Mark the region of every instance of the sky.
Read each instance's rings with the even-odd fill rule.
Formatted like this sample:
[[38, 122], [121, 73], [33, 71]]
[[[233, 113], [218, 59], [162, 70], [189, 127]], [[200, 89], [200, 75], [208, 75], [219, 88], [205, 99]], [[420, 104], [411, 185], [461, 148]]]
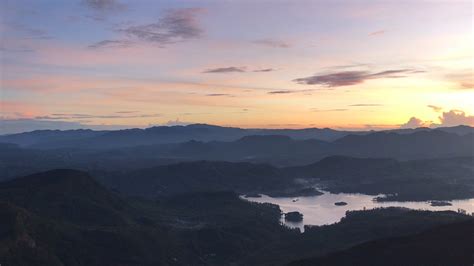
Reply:
[[247, 0], [236, 1], [67, 0], [0, 0], [0, 75], [0, 134], [16, 127], [26, 130], [50, 128], [81, 128], [108, 129], [201, 123], [249, 128], [302, 128], [313, 127], [357, 130], [431, 126], [474, 125], [473, 35], [473, 3], [469, 1], [315, 1]]

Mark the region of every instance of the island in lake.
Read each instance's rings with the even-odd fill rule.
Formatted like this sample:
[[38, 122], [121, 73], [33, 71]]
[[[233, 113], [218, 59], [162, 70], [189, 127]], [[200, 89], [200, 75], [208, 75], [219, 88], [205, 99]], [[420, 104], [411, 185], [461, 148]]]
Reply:
[[303, 214], [297, 211], [293, 211], [295, 212], [289, 212], [285, 214], [285, 219], [286, 221], [295, 222], [301, 222], [303, 219]]
[[448, 206], [452, 206], [452, 203], [445, 201], [432, 201], [431, 200], [430, 205], [435, 207]]

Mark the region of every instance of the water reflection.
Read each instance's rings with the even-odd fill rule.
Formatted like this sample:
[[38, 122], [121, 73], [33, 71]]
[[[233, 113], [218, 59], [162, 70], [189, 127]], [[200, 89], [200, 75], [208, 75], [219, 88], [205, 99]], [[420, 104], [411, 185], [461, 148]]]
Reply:
[[[375, 196], [360, 194], [348, 194], [344, 193], [336, 194], [326, 192], [321, 196], [298, 197], [297, 200], [288, 197], [280, 198], [275, 198], [264, 195], [260, 197], [245, 197], [248, 201], [263, 203], [270, 203], [277, 204], [284, 213], [293, 211], [297, 211], [304, 214], [303, 221], [298, 223], [286, 221], [282, 216], [281, 222], [286, 225], [293, 228], [299, 228], [302, 232], [304, 229], [304, 225], [323, 225], [335, 223], [345, 216], [346, 211], [351, 210], [359, 210], [376, 208], [381, 207], [404, 207], [414, 209], [439, 211], [450, 210], [456, 211], [459, 209], [463, 209], [470, 213], [474, 213], [474, 199], [448, 201], [453, 205], [449, 206], [431, 206], [429, 202], [378, 202], [374, 201]], [[348, 205], [340, 206], [336, 206], [335, 202], [346, 202]]]

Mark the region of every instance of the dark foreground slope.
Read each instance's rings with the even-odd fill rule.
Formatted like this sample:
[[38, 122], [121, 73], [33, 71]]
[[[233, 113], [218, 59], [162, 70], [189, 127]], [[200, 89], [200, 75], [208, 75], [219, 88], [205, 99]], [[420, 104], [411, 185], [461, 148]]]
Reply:
[[471, 265], [474, 261], [474, 220], [464, 222], [445, 225], [441, 226], [416, 234], [402, 237], [390, 238], [385, 238], [361, 244], [346, 250], [329, 254], [322, 257], [297, 261], [290, 264], [292, 266], [316, 266], [320, 265], [331, 266], [354, 265], [460, 265]]
[[0, 189], [0, 219], [1, 223], [0, 246], [0, 264], [6, 265], [218, 265], [240, 257], [263, 245], [262, 241], [272, 241], [274, 237], [289, 234], [298, 234], [280, 226], [278, 220], [281, 211], [276, 206], [252, 204], [241, 200], [234, 194], [226, 192], [185, 195], [179, 198], [164, 198], [158, 201], [124, 200], [115, 194], [106, 190], [85, 173], [71, 170], [54, 170], [2, 183]]
[[66, 169], [58, 169], [23, 177], [0, 183], [0, 201], [7, 201], [27, 209], [33, 210], [46, 217], [54, 219], [59, 219], [80, 224], [101, 225], [121, 225], [127, 223], [127, 219], [123, 214], [130, 208], [126, 202], [101, 186], [97, 182], [84, 172]]
[[301, 258], [319, 256], [350, 247], [360, 243], [386, 237], [393, 237], [417, 233], [439, 225], [468, 220], [470, 216], [449, 212], [434, 213], [392, 208], [353, 213], [340, 223], [328, 226], [309, 228], [302, 234], [279, 225], [280, 211], [276, 205], [251, 203], [240, 199], [236, 194], [229, 192], [212, 192], [186, 193], [179, 196], [163, 197], [152, 200], [125, 198], [102, 187], [84, 172], [69, 170], [56, 170], [29, 176], [0, 184], [0, 264], [5, 265], [281, 265]]
[[[337, 251], [344, 250], [368, 241], [379, 239], [403, 236], [413, 235], [442, 224], [446, 224], [455, 223], [460, 220], [453, 219], [452, 212], [441, 212], [419, 211], [401, 208], [383, 208], [364, 211], [353, 211], [346, 213], [346, 216], [338, 223], [330, 225], [320, 226], [305, 226], [305, 233], [297, 240], [288, 240], [265, 248], [262, 252], [265, 256], [252, 257], [251, 261], [258, 265], [276, 265], [283, 261], [297, 261], [303, 258], [319, 257]], [[465, 234], [469, 234], [471, 230], [465, 230]], [[437, 241], [445, 241], [442, 237]], [[409, 260], [409, 255], [403, 259]], [[472, 219], [472, 217], [467, 217], [467, 219]]]
[[77, 224], [43, 218], [37, 214], [14, 205], [2, 202], [0, 206], [0, 211], [2, 234], [0, 241], [0, 264], [5, 265], [42, 265], [46, 266], [63, 265], [159, 265], [167, 262], [167, 250], [173, 247], [173, 243], [166, 230], [157, 226], [152, 229], [129, 226], [109, 226], [105, 227], [97, 226], [78, 226]]
[[296, 184], [290, 176], [285, 176], [280, 169], [266, 164], [236, 163], [217, 161], [197, 161], [195, 162], [188, 162], [159, 166], [152, 168], [128, 172], [124, 174], [111, 175], [105, 182], [115, 189], [131, 195], [137, 195], [151, 197], [155, 196], [172, 195], [194, 192], [219, 191], [233, 191], [237, 193], [262, 193], [271, 194], [276, 193], [283, 194], [285, 191], [292, 192], [296, 191], [302, 187]]

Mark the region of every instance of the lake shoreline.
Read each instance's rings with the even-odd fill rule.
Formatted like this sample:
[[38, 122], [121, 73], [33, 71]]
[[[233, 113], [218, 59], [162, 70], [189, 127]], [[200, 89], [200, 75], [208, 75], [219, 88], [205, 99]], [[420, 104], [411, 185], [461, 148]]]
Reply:
[[[301, 232], [304, 232], [304, 226], [321, 226], [336, 223], [346, 216], [346, 212], [350, 211], [367, 210], [379, 208], [397, 207], [417, 210], [440, 211], [453, 211], [458, 212], [461, 210], [469, 214], [474, 213], [474, 198], [466, 199], [444, 200], [442, 204], [432, 204], [435, 200], [413, 201], [378, 201], [377, 198], [384, 196], [380, 194], [376, 195], [370, 195], [358, 193], [332, 193], [324, 190], [320, 190], [324, 194], [313, 196], [287, 197], [274, 197], [260, 193], [257, 197], [249, 197], [241, 195], [242, 199], [252, 202], [263, 203], [270, 203], [276, 205], [281, 209], [282, 215], [280, 221], [282, 224], [291, 228], [299, 228]], [[304, 215], [302, 222], [292, 222], [284, 220], [284, 213], [295, 212], [299, 212]], [[334, 204], [341, 202], [347, 203], [338, 206]]]

